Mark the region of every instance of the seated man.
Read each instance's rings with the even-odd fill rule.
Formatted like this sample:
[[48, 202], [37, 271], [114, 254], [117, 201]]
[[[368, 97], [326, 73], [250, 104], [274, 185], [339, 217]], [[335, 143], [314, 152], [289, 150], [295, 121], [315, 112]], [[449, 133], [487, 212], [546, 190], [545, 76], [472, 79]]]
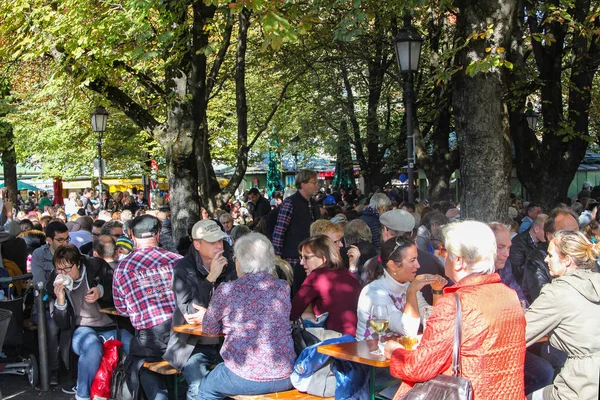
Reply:
[[160, 375], [141, 368], [145, 360], [160, 361], [170, 339], [171, 319], [175, 310], [175, 297], [171, 287], [174, 265], [183, 257], [158, 247], [159, 242], [160, 222], [156, 217], [149, 215], [141, 215], [132, 220], [129, 235], [133, 240], [135, 248], [127, 257], [120, 262], [114, 272], [113, 281], [113, 292], [115, 307], [118, 312], [129, 314], [131, 322], [137, 333], [131, 343], [128, 361], [128, 385], [134, 397], [138, 394], [140, 383], [148, 399], [159, 400], [168, 400], [168, 394], [165, 383]]
[[[184, 259], [178, 261], [174, 269], [173, 284], [177, 307], [173, 316], [172, 325], [175, 326], [187, 323], [196, 324], [200, 323], [214, 291], [221, 283], [236, 279], [235, 263], [223, 255], [223, 240], [228, 237], [213, 220], [201, 220], [193, 226], [191, 235], [193, 240], [192, 245]], [[208, 374], [210, 365], [217, 362], [218, 350], [218, 339], [185, 334], [173, 332], [166, 351], [163, 357], [174, 367], [181, 370], [188, 383], [187, 400], [196, 400], [198, 389], [203, 378]]]
[[[89, 399], [91, 386], [101, 362], [104, 341], [117, 337], [116, 325], [108, 315], [100, 312], [99, 300], [103, 300], [106, 305], [112, 305], [112, 295], [108, 290], [104, 290], [103, 283], [108, 288], [107, 281], [110, 277], [105, 276], [102, 271], [107, 269], [102, 267], [101, 259], [91, 259], [81, 255], [76, 246], [68, 244], [58, 248], [54, 254], [53, 261], [56, 269], [52, 273], [47, 284], [47, 291], [55, 300], [53, 318], [57, 326], [64, 331], [74, 329], [72, 340], [72, 349], [79, 356], [76, 392], [76, 400], [82, 400]], [[119, 332], [125, 353], [129, 353], [129, 345], [132, 335], [122, 328]]]

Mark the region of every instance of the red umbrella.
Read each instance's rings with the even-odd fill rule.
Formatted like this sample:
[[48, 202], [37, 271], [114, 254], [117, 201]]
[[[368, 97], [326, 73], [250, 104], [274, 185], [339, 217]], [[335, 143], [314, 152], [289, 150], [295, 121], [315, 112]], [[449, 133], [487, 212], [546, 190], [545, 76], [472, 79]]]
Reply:
[[63, 205], [64, 201], [63, 200], [62, 191], [63, 193], [63, 187], [62, 180], [59, 176], [54, 179], [53, 185], [54, 195], [53, 205]]

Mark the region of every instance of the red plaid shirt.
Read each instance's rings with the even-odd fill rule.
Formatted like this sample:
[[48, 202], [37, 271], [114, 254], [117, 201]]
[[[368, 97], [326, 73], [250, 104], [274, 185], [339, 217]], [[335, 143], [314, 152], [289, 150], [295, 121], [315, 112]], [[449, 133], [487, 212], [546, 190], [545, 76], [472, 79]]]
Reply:
[[175, 298], [172, 288], [173, 267], [182, 256], [154, 246], [135, 250], [119, 263], [114, 272], [113, 281], [113, 294], [115, 307], [118, 312], [128, 314], [132, 324], [136, 329], [148, 329], [172, 318], [176, 305]]

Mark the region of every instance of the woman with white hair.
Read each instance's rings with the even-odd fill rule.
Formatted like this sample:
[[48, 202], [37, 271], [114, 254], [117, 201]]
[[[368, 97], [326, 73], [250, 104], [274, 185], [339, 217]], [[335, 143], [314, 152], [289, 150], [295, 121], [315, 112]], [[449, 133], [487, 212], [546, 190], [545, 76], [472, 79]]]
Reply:
[[197, 397], [204, 400], [221, 399], [235, 395], [255, 395], [288, 390], [292, 387], [289, 377], [292, 372], [296, 356], [294, 350], [289, 319], [291, 308], [289, 286], [286, 281], [273, 277], [275, 252], [270, 241], [263, 235], [256, 233], [250, 233], [238, 239], [234, 246], [234, 256], [238, 280], [221, 284], [215, 291], [203, 320], [203, 331], [208, 334], [215, 335], [222, 333], [226, 335], [220, 354], [225, 362], [218, 364], [203, 380]]
[[441, 374], [452, 374], [452, 355], [457, 304], [454, 293], [460, 298], [462, 314], [462, 341], [460, 349], [462, 376], [471, 381], [475, 399], [525, 399], [524, 383], [525, 333], [525, 319], [516, 293], [502, 283], [500, 277], [495, 271], [496, 241], [492, 230], [483, 223], [475, 221], [463, 221], [449, 224], [443, 230], [447, 253], [445, 272], [456, 284], [444, 289], [444, 294], [437, 302], [429, 319], [420, 344], [415, 351], [407, 351], [398, 342], [390, 341], [386, 344], [385, 355], [391, 359], [390, 374], [404, 381], [395, 398], [403, 396], [415, 382], [427, 381]]

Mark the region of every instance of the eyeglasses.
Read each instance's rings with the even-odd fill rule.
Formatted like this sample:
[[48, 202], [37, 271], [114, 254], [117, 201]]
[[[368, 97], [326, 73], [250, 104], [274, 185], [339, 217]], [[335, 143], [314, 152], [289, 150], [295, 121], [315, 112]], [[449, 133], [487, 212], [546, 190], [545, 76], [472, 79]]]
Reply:
[[70, 242], [70, 237], [67, 236], [66, 238], [57, 238], [52, 240], [55, 241], [62, 244], [62, 243], [66, 243]]
[[448, 253], [448, 251], [447, 250], [443, 244], [442, 244], [438, 246], [439, 255], [442, 257], [446, 257]]
[[61, 274], [65, 273], [69, 273], [74, 267], [72, 264], [71, 266], [67, 267], [58, 268], [57, 266], [56, 271]]
[[310, 259], [318, 256], [314, 254], [309, 254], [307, 255], [300, 255], [300, 260], [305, 262]]

